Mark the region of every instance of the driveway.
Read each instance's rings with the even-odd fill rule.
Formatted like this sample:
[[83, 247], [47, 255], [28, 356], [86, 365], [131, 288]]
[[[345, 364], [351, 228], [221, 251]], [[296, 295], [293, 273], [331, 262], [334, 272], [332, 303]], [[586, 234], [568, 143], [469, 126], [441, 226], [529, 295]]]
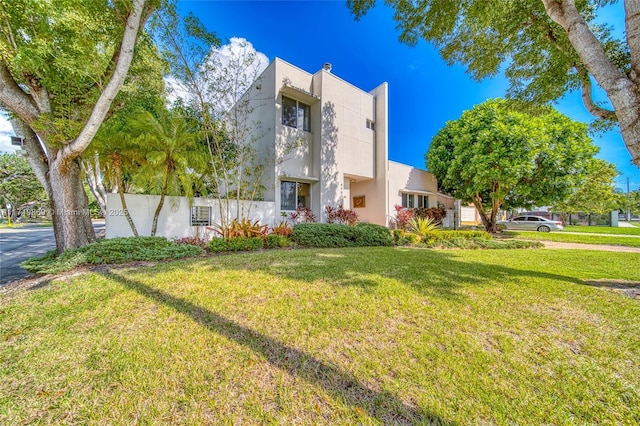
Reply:
[[[30, 275], [30, 273], [19, 266], [22, 261], [44, 254], [48, 251], [55, 249], [55, 242], [52, 227], [45, 227], [37, 225], [28, 225], [17, 228], [10, 228], [0, 229], [0, 287], [13, 281]], [[94, 221], [94, 229], [97, 235], [104, 232], [104, 220]]]

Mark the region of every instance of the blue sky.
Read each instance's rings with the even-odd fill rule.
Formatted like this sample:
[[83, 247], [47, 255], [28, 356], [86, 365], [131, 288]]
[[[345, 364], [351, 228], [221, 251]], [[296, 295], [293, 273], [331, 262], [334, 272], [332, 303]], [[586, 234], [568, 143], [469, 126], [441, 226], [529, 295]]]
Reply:
[[[259, 1], [179, 1], [180, 13], [192, 12], [201, 19], [208, 29], [215, 32], [224, 41], [234, 37], [244, 37], [271, 60], [278, 57], [312, 73], [320, 69], [325, 61], [332, 63], [334, 74], [368, 92], [385, 80], [389, 85], [389, 159], [424, 168], [424, 155], [433, 136], [449, 120], [460, 118], [462, 112], [489, 98], [504, 97], [508, 82], [501, 76], [477, 83], [468, 76], [462, 66], [447, 66], [434, 48], [425, 42], [419, 42], [415, 48], [399, 43], [392, 10], [381, 3], [356, 23], [342, 1], [297, 1], [293, 2]], [[614, 163], [622, 174], [617, 180], [617, 186], [626, 191], [626, 176], [630, 177], [632, 191], [640, 186], [640, 169], [631, 163], [631, 158], [619, 135], [616, 131], [594, 136], [594, 142], [601, 148], [599, 157]], [[588, 122], [593, 119], [585, 110], [577, 92], [565, 96], [555, 107], [575, 120]], [[602, 19], [622, 30], [622, 13], [619, 5], [607, 10]]]

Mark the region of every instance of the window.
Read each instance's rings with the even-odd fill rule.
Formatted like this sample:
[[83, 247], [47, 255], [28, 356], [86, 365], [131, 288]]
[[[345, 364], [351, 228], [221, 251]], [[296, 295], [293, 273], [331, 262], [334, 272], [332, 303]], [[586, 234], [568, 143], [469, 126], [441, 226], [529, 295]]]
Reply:
[[310, 132], [310, 106], [296, 100], [282, 96], [282, 124], [291, 127]]
[[416, 207], [421, 208], [429, 208], [428, 201], [428, 196], [424, 195], [415, 194], [409, 193], [402, 193], [402, 206], [406, 208], [412, 208]]
[[203, 206], [193, 206], [191, 209], [191, 226], [207, 226], [211, 225], [211, 207]]
[[310, 208], [310, 184], [306, 183], [287, 181], [281, 181], [281, 205], [280, 209], [284, 211], [293, 211], [300, 207], [305, 207]]
[[367, 129], [370, 129], [375, 131], [375, 122], [369, 119], [366, 120], [366, 125]]
[[402, 206], [406, 208], [413, 208], [414, 206], [414, 194], [403, 193], [402, 196]]

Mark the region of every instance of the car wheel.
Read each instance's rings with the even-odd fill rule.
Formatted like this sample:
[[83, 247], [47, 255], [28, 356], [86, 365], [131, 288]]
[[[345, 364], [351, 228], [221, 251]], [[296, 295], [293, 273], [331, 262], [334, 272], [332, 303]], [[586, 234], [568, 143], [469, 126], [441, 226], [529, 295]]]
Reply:
[[539, 227], [538, 226], [537, 231], [542, 232], [550, 232], [550, 228], [548, 226], [544, 225], [543, 225]]
[[497, 224], [496, 227], [497, 230], [501, 232], [505, 232], [503, 231], [507, 230], [507, 226], [503, 224]]

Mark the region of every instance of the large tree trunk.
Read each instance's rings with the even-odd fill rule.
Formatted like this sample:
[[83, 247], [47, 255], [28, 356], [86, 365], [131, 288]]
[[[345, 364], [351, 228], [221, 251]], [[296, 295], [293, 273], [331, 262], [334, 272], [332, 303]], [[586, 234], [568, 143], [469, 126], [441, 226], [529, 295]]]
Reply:
[[499, 201], [492, 201], [492, 208], [489, 213], [485, 211], [483, 204], [482, 199], [480, 195], [472, 196], [472, 201], [478, 212], [481, 218], [484, 228], [485, 226], [486, 231], [494, 234], [497, 233], [497, 222], [496, 218], [501, 204]]
[[171, 168], [169, 164], [167, 164], [165, 169], [165, 173], [159, 203], [155, 211], [152, 224], [151, 232], [151, 236], [155, 236], [157, 230], [158, 218], [163, 206], [168, 187], [170, 168]]
[[57, 253], [63, 253], [66, 249], [76, 248], [92, 242], [96, 239], [88, 206], [88, 199], [83, 187], [82, 174], [80, 159], [76, 158], [63, 166], [53, 167], [49, 170], [49, 180], [51, 187], [52, 215]]
[[[640, 76], [636, 76], [640, 54], [638, 38], [640, 34], [640, 3], [636, 1], [625, 1], [626, 25], [628, 43], [630, 47], [633, 72], [630, 77], [624, 74], [608, 57], [603, 48], [576, 7], [574, 0], [542, 0], [549, 17], [564, 28], [572, 45], [586, 68], [607, 94], [614, 108], [624, 142], [635, 164], [640, 166], [640, 92], [638, 88]], [[593, 108], [586, 102], [587, 107], [593, 114]]]
[[98, 154], [96, 153], [93, 158], [83, 163], [84, 167], [85, 177], [90, 189], [100, 208], [103, 217], [106, 217], [107, 212], [106, 207], [107, 192], [104, 186], [100, 170]]
[[116, 155], [112, 155], [111, 160], [114, 166], [116, 178], [117, 189], [121, 202], [122, 209], [125, 216], [135, 237], [139, 236], [137, 229], [130, 215], [127, 207], [126, 200], [124, 192], [124, 185], [122, 175], [121, 158]]

